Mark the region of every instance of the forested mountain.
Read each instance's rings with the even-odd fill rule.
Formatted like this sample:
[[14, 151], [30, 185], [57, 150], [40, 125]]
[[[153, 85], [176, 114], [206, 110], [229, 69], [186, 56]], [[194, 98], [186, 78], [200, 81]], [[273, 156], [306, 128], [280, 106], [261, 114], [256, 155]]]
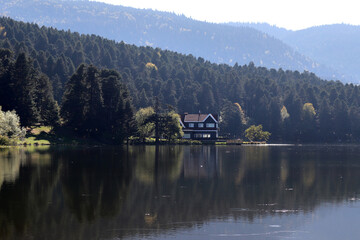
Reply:
[[86, 34], [96, 34], [110, 39], [140, 46], [151, 46], [196, 56], [217, 63], [224, 63], [232, 65], [236, 63], [243, 65], [252, 61], [257, 66], [263, 66], [269, 68], [304, 71], [314, 72], [325, 79], [336, 79], [345, 80], [336, 71], [318, 63], [275, 38], [249, 27], [240, 27], [236, 28], [231, 26], [197, 21], [185, 17], [170, 13], [148, 10], [142, 10], [126, 7], [110, 5], [102, 3], [86, 1], [54, 0], [14, 0], [8, 1], [0, 0], [1, 10], [0, 14], [11, 17], [17, 20], [36, 23], [40, 25], [51, 26], [60, 29], [75, 31]]
[[297, 51], [309, 57], [319, 63], [327, 66], [342, 74], [339, 78], [358, 83], [360, 80], [360, 62], [358, 59], [360, 55], [360, 48], [359, 44], [360, 40], [360, 26], [355, 26], [344, 24], [338, 24], [319, 26], [297, 31], [291, 31], [266, 24], [253, 24], [233, 23], [230, 25], [245, 27], [249, 27], [257, 29], [283, 41], [285, 43], [292, 47]]
[[[221, 113], [222, 135], [239, 136], [248, 124], [263, 124], [264, 129], [272, 132], [272, 141], [360, 141], [360, 98], [359, 87], [355, 85], [323, 80], [308, 72], [302, 73], [257, 67], [252, 63], [242, 66], [236, 64], [235, 66], [213, 64], [201, 58], [196, 58], [191, 55], [182, 55], [171, 51], [148, 47], [138, 47], [105, 39], [94, 35], [82, 35], [68, 31], [59, 31], [52, 28], [40, 27], [34, 24], [18, 22], [7, 18], [0, 18], [0, 48], [11, 49], [13, 58], [7, 50], [2, 50], [1, 60], [3, 65], [0, 71], [0, 84], [14, 90], [12, 82], [17, 81], [4, 66], [12, 66], [23, 53], [30, 57], [26, 62], [31, 63], [32, 72], [45, 74], [49, 78], [54, 90], [55, 99], [60, 103], [66, 86], [67, 96], [79, 96], [78, 93], [84, 94], [81, 112], [85, 113], [84, 117], [91, 122], [94, 116], [89, 109], [89, 105], [98, 104], [96, 114], [102, 114], [104, 110], [109, 114], [115, 114], [117, 110], [106, 110], [113, 104], [105, 105], [105, 99], [115, 99], [115, 102], [122, 102], [119, 109], [130, 110], [131, 106], [126, 107], [128, 93], [124, 92], [123, 100], [116, 97], [116, 91], [105, 93], [105, 89], [111, 89], [107, 83], [119, 84], [117, 78], [125, 85], [132, 97], [132, 103], [137, 108], [153, 105], [154, 98], [158, 97], [162, 103], [170, 104], [179, 112], [208, 112]], [[81, 63], [92, 64], [96, 67], [89, 72], [81, 69]], [[96, 68], [113, 68], [121, 74], [103, 72]], [[2, 98], [1, 105], [12, 103], [8, 98]], [[71, 95], [72, 87], [79, 86], [79, 92]], [[87, 130], [96, 129], [92, 124]], [[62, 112], [66, 105], [62, 102]], [[94, 117], [100, 121], [98, 116]], [[114, 76], [111, 81], [110, 76]]]

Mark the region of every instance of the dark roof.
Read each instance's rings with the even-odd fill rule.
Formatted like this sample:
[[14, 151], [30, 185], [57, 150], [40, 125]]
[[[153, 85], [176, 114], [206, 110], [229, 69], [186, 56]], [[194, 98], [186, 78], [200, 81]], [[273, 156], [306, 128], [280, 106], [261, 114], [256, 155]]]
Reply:
[[211, 115], [217, 122], [218, 120], [218, 116], [213, 114], [182, 114], [181, 117], [182, 122], [201, 122], [205, 121], [208, 116]]

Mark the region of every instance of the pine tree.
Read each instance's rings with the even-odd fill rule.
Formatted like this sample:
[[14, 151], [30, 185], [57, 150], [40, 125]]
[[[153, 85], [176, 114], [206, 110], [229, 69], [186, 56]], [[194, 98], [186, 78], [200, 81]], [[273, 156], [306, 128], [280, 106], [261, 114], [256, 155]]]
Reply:
[[32, 125], [38, 121], [40, 117], [34, 101], [34, 93], [35, 85], [34, 72], [24, 53], [18, 55], [15, 64], [13, 71], [11, 83], [13, 88], [14, 98], [15, 107], [14, 108], [20, 117], [22, 125], [27, 126]]
[[87, 69], [85, 76], [85, 82], [87, 90], [86, 95], [86, 100], [85, 121], [84, 126], [90, 135], [97, 135], [101, 124], [102, 116], [103, 102], [101, 86], [100, 78], [98, 76], [98, 70], [94, 66], [90, 65]]
[[323, 142], [330, 142], [334, 140], [334, 128], [332, 112], [327, 100], [325, 98], [320, 105], [319, 114], [319, 123], [320, 137]]
[[78, 67], [76, 72], [72, 76], [66, 86], [65, 92], [63, 97], [61, 109], [61, 116], [64, 122], [64, 126], [72, 129], [76, 131], [84, 132], [83, 125], [85, 121], [86, 101], [85, 95], [86, 91], [85, 78], [85, 72], [86, 68], [84, 64], [83, 64]]
[[49, 80], [47, 76], [43, 74], [39, 76], [38, 75], [35, 87], [35, 93], [34, 91], [35, 100], [34, 98], [35, 103], [40, 115], [40, 122], [45, 125], [56, 126], [60, 123], [59, 111], [59, 107], [57, 103], [54, 99], [54, 98], [51, 85]]
[[64, 121], [64, 126], [73, 130], [83, 136], [95, 138], [108, 142], [113, 142], [122, 143], [123, 140], [133, 134], [134, 129], [133, 116], [133, 109], [128, 91], [120, 82], [120, 75], [116, 72], [112, 70], [103, 70], [99, 71], [95, 66], [86, 66], [82, 64], [71, 78], [66, 87], [61, 110], [61, 114]]
[[146, 107], [150, 105], [144, 88], [143, 88], [140, 93], [138, 106], [142, 108]]
[[14, 103], [13, 97], [14, 97], [12, 85], [11, 81], [12, 77], [13, 70], [12, 72], [13, 64], [11, 60], [11, 56], [12, 54], [10, 50], [6, 49], [0, 49], [0, 106], [2, 106], [4, 111], [5, 110], [12, 110], [14, 107], [13, 103]]
[[350, 122], [348, 112], [348, 107], [344, 101], [337, 98], [334, 103], [334, 109], [333, 107], [334, 113], [334, 127], [335, 133], [338, 139], [342, 140], [346, 140], [347, 136], [350, 132]]

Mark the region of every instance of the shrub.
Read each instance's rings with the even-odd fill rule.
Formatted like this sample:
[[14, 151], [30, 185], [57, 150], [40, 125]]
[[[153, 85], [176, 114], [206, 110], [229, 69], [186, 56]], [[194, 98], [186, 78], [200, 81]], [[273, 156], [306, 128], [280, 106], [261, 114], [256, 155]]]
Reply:
[[12, 144], [12, 142], [8, 137], [4, 136], [1, 136], [0, 134], [0, 146], [4, 145], [2, 146], [7, 146]]
[[0, 141], [0, 145], [9, 145], [14, 141], [25, 138], [26, 130], [20, 126], [20, 119], [18, 115], [17, 115], [15, 111], [5, 111], [7, 112], [2, 111], [1, 106], [0, 107], [0, 136], [1, 140]]

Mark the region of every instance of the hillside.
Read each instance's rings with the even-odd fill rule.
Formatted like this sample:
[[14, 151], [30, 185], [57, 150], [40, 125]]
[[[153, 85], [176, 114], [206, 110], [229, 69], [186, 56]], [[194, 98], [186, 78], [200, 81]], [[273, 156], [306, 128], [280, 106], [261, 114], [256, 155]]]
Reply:
[[319, 63], [328, 66], [342, 74], [339, 78], [358, 83], [360, 80], [360, 63], [358, 59], [360, 55], [360, 47], [358, 43], [360, 42], [360, 26], [355, 26], [343, 24], [337, 24], [313, 27], [307, 29], [295, 31], [291, 31], [266, 24], [252, 24], [232, 23], [229, 25], [245, 27], [252, 27], [268, 34], [280, 40], [307, 56]]
[[81, 33], [99, 35], [110, 39], [140, 46], [151, 46], [201, 57], [214, 63], [224, 63], [232, 65], [236, 63], [243, 65], [253, 61], [256, 66], [263, 66], [270, 68], [289, 70], [307, 71], [314, 72], [325, 79], [338, 79], [343, 80], [336, 71], [318, 63], [275, 38], [249, 27], [240, 27], [236, 28], [231, 26], [196, 21], [185, 17], [170, 13], [148, 10], [142, 10], [126, 7], [109, 5], [101, 3], [85, 1], [64, 1], [46, 0], [42, 1], [30, 0], [14, 0], [8, 1], [0, 0], [2, 10], [0, 14], [22, 21], [36, 23], [40, 25], [51, 26], [60, 29], [75, 31]]
[[[136, 109], [153, 105], [155, 96], [162, 102], [165, 109], [169, 104], [178, 112], [205, 112], [220, 113], [222, 118], [221, 127], [224, 136], [242, 137], [243, 129], [252, 124], [262, 124], [264, 128], [272, 133], [271, 140], [276, 141], [310, 141], [315, 142], [360, 141], [360, 93], [357, 85], [322, 80], [313, 73], [270, 69], [256, 66], [252, 63], [241, 66], [236, 64], [232, 67], [224, 64], [215, 64], [200, 58], [151, 47], [138, 47], [121, 42], [117, 43], [95, 35], [83, 35], [16, 21], [8, 18], [0, 18], [0, 48], [11, 49], [0, 51], [0, 105], [5, 106], [3, 110], [21, 109], [30, 113], [26, 116], [40, 114], [39, 119], [43, 119], [48, 112], [49, 106], [40, 104], [49, 102], [45, 98], [52, 99], [52, 92], [47, 86], [48, 80], [52, 85], [55, 99], [61, 107], [60, 112], [64, 112], [63, 95], [72, 96], [73, 102], [66, 107], [69, 113], [82, 114], [74, 106], [84, 103], [87, 110], [96, 107], [91, 117], [97, 124], [105, 115], [97, 115], [98, 110], [105, 111], [110, 116], [117, 114], [124, 118], [122, 110], [131, 112], [130, 100]], [[126, 86], [127, 90], [121, 90], [120, 82]], [[89, 89], [93, 89], [95, 95], [89, 96]], [[13, 93], [18, 101], [12, 101]], [[83, 63], [94, 65], [87, 68]], [[115, 69], [117, 73], [105, 69]], [[24, 53], [30, 58], [25, 60]], [[118, 102], [114, 106], [111, 101]]]

